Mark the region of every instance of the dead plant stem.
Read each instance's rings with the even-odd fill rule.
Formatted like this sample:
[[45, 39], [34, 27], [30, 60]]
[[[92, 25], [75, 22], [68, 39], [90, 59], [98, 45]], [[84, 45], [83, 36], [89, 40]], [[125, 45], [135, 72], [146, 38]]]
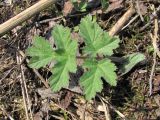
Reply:
[[[157, 54], [160, 59], [160, 52], [157, 45], [158, 33], [158, 20], [156, 17], [154, 21], [154, 25], [155, 29], [154, 27], [154, 33], [152, 34], [150, 34], [150, 36], [152, 40], [152, 44], [154, 49], [153, 58], [153, 63], [150, 76], [149, 81], [149, 95], [152, 95], [152, 82], [154, 74], [156, 63], [156, 56]], [[154, 9], [154, 13], [155, 12], [155, 8], [153, 5]]]
[[125, 23], [129, 20], [132, 15], [136, 12], [134, 7], [132, 5], [124, 14], [117, 22], [111, 29], [109, 32], [109, 35], [112, 36], [116, 35], [123, 27]]
[[30, 18], [43, 10], [49, 6], [55, 3], [57, 1], [55, 0], [41, 0], [32, 6], [28, 8], [14, 17], [5, 22], [1, 24], [0, 25], [0, 36], [4, 35], [6, 33], [11, 30], [15, 27], [19, 25]]
[[[21, 71], [20, 76], [21, 77], [20, 80], [21, 86], [23, 99], [24, 107], [25, 109], [26, 119], [29, 120], [29, 115], [28, 111], [26, 98], [24, 86], [23, 81], [23, 76]], [[17, 60], [18, 64], [20, 64], [20, 60], [21, 61], [18, 55], [17, 56]]]

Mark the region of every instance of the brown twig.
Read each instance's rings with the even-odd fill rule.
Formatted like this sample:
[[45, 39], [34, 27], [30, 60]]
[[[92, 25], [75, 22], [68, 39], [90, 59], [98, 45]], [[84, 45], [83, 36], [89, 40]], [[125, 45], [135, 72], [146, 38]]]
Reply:
[[140, 15], [134, 15], [136, 16], [132, 18], [129, 22], [130, 23], [128, 23], [120, 30], [123, 30], [136, 20], [139, 16]]
[[152, 82], [154, 74], [156, 63], [156, 51], [154, 51], [153, 56], [153, 64], [151, 70], [151, 72], [149, 80], [149, 94], [151, 97], [152, 93], [152, 89], [153, 87]]
[[[152, 81], [155, 69], [156, 63], [156, 56], [157, 54], [160, 59], [160, 52], [157, 45], [158, 33], [158, 20], [156, 17], [154, 21], [155, 25], [154, 23], [155, 27], [154, 30], [154, 34], [150, 34], [151, 37], [154, 50], [153, 57], [153, 63], [150, 76], [149, 81], [149, 95], [152, 95]], [[154, 10], [155, 12], [155, 9]]]
[[138, 13], [140, 17], [142, 22], [144, 21], [144, 19], [141, 13], [139, 0], [137, 0], [136, 3], [137, 13]]
[[136, 12], [134, 7], [132, 5], [126, 12], [117, 22], [111, 29], [109, 32], [109, 35], [113, 36], [117, 34], [123, 27], [125, 23], [129, 20], [132, 15]]
[[40, 12], [49, 6], [56, 2], [56, 0], [40, 0], [39, 2], [25, 10], [14, 17], [12, 18], [0, 25], [0, 36], [4, 35], [4, 34], [13, 29], [13, 28], [27, 20], [36, 14]]
[[[24, 88], [27, 102], [28, 108], [30, 112], [30, 116], [31, 120], [33, 120], [33, 117], [31, 107], [31, 102], [29, 98], [27, 84], [26, 86], [26, 81], [24, 73], [24, 68], [21, 64], [20, 66], [21, 72], [23, 83]], [[19, 57], [21, 63], [22, 59], [20, 56], [20, 59]]]
[[[25, 90], [23, 82], [24, 82], [24, 77], [22, 71], [20, 74], [21, 77], [20, 80], [22, 92], [23, 99], [24, 109], [25, 107], [26, 120], [29, 120], [30, 117], [29, 116], [27, 105], [26, 94], [25, 95]], [[21, 60], [19, 56], [17, 54], [17, 63], [20, 64], [21, 62]]]

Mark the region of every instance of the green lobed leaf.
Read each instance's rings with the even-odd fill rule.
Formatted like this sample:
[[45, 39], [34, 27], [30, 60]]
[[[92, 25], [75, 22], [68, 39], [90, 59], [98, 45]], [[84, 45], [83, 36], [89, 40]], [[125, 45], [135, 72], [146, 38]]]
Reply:
[[[118, 47], [119, 39], [110, 37], [107, 33], [102, 30], [96, 22], [97, 21], [93, 21], [91, 16], [88, 16], [83, 19], [82, 20], [80, 26], [80, 33], [83, 38], [86, 45], [83, 51], [83, 52], [92, 56], [93, 58], [85, 60], [83, 67], [88, 69], [88, 71], [81, 77], [80, 82], [81, 86], [83, 86], [86, 98], [89, 100], [95, 96], [96, 92], [100, 92], [102, 90], [102, 86], [103, 82], [102, 83], [101, 77], [103, 77], [110, 85], [115, 86], [117, 83], [116, 79], [117, 77], [115, 72], [116, 68], [114, 64], [109, 60], [107, 59], [101, 60], [99, 61], [95, 58], [97, 54], [107, 55], [109, 56], [113, 54], [113, 49], [117, 48]], [[54, 38], [56, 47], [56, 50], [53, 50], [51, 45], [45, 40], [41, 37], [39, 37], [35, 38], [34, 42], [32, 47], [28, 48], [27, 53], [28, 55], [32, 57], [30, 63], [30, 67], [37, 68], [44, 66], [54, 59], [56, 63], [52, 70], [52, 75], [49, 79], [50, 85], [53, 91], [57, 91], [61, 89], [63, 87], [67, 87], [69, 84], [69, 73], [71, 72], [75, 73], [77, 69], [76, 60], [77, 42], [73, 40], [71, 40], [71, 36], [70, 29], [66, 28], [61, 25], [56, 25], [53, 30], [52, 34]]]
[[78, 45], [76, 41], [75, 40], [71, 40], [70, 31], [68, 28], [64, 28], [63, 26], [59, 25], [57, 25], [52, 32], [53, 34], [54, 39], [56, 43], [56, 47], [59, 48], [55, 51], [56, 55], [55, 59], [57, 62], [53, 68], [52, 71], [52, 75], [49, 79], [50, 83], [50, 85], [53, 91], [57, 91], [61, 89], [63, 87], [67, 87], [69, 84], [69, 72], [75, 73], [77, 69], [76, 60], [76, 54]]
[[54, 52], [52, 48], [52, 47], [49, 42], [42, 37], [36, 36], [34, 38], [32, 47], [28, 48], [26, 51], [26, 53], [27, 55], [32, 57], [29, 63], [29, 66], [32, 68], [37, 68], [37, 69], [41, 67], [43, 67], [53, 60], [53, 59], [55, 56]]
[[90, 15], [87, 16], [81, 20], [81, 22], [79, 26], [80, 30], [80, 34], [83, 38], [86, 45], [83, 52], [86, 54], [88, 54], [95, 57], [97, 53], [98, 54], [107, 55], [109, 56], [113, 54], [113, 50], [117, 48], [119, 45], [119, 39], [117, 37], [113, 37], [109, 36], [109, 34], [101, 29], [101, 28], [96, 22], [92, 20], [92, 16]]
[[32, 57], [29, 62], [29, 67], [38, 69], [39, 68], [46, 66], [49, 62], [51, 62], [53, 58], [51, 57], [47, 57], [43, 56], [45, 57]]
[[75, 40], [71, 40], [71, 36], [70, 29], [68, 28], [66, 28], [61, 25], [56, 25], [53, 30], [52, 33], [53, 36], [55, 41], [56, 49], [57, 50], [53, 50], [52, 46], [44, 38], [37, 36], [34, 38], [33, 45], [29, 48], [26, 50], [27, 55], [32, 57], [30, 61], [29, 66], [33, 68], [38, 68], [42, 67], [46, 65], [53, 60], [56, 62], [56, 63], [52, 69], [52, 75], [49, 79], [50, 85], [53, 91], [57, 91], [61, 89], [63, 87], [67, 87], [69, 83], [69, 72], [76, 72], [77, 68], [76, 61], [76, 54], [78, 45], [76, 41]]
[[56, 25], [53, 30], [52, 33], [52, 37], [53, 35], [54, 39], [57, 49], [67, 49], [67, 48], [71, 41], [71, 33], [69, 28], [67, 27], [65, 28], [61, 25]]
[[116, 66], [108, 59], [106, 59], [98, 61], [94, 59], [93, 60], [89, 59], [87, 60], [86, 60], [83, 66], [84, 68], [88, 68], [88, 71], [85, 73], [83, 75], [80, 79], [80, 84], [84, 89], [84, 93], [87, 100], [89, 100], [93, 98], [94, 96], [95, 98], [96, 92], [101, 92], [103, 86], [101, 85], [103, 84], [101, 78], [102, 76], [105, 80], [105, 81], [109, 83], [110, 85], [115, 86], [116, 86], [117, 82], [117, 80], [116, 82], [117, 77], [116, 73], [114, 71], [116, 70]]

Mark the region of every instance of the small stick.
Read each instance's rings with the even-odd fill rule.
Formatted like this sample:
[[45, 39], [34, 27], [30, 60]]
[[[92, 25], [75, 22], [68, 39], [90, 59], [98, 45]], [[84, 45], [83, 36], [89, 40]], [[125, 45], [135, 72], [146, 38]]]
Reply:
[[56, 2], [56, 0], [40, 0], [39, 2], [28, 8], [14, 17], [10, 19], [2, 24], [0, 24], [0, 36], [4, 35], [4, 34], [13, 29], [13, 28], [27, 20], [36, 14], [40, 12], [49, 6]]
[[135, 10], [133, 6], [131, 6], [127, 11], [117, 22], [111, 29], [109, 32], [110, 37], [111, 36], [114, 36], [116, 34], [121, 30], [124, 25], [136, 11]]
[[149, 80], [149, 96], [153, 95], [152, 94], [152, 87], [153, 89], [152, 81], [154, 74], [156, 63], [156, 51], [154, 51], [153, 56], [153, 64], [151, 70], [151, 72]]
[[139, 16], [139, 15], [134, 16], [136, 17], [132, 17], [134, 18], [130, 20], [128, 24], [127, 22], [127, 26], [126, 24], [121, 30], [123, 30], [136, 20]]
[[[20, 73], [21, 78], [20, 79], [21, 87], [23, 99], [24, 107], [25, 108], [26, 120], [29, 120], [29, 115], [28, 111], [26, 98], [24, 85], [23, 82], [23, 78], [24, 80], [23, 75], [24, 74]], [[17, 57], [17, 63], [19, 64], [21, 61], [18, 55]]]
[[55, 21], [63, 18], [65, 16], [59, 16], [59, 17], [47, 19], [43, 20], [39, 22], [40, 24], [52, 21]]
[[111, 118], [109, 108], [107, 103], [106, 105], [100, 96], [99, 97], [102, 103], [105, 114], [106, 120], [111, 120]]
[[154, 21], [155, 25], [154, 32], [154, 34], [150, 34], [151, 37], [154, 50], [153, 57], [153, 63], [150, 76], [149, 81], [149, 94], [151, 97], [152, 93], [152, 81], [155, 69], [156, 63], [156, 56], [157, 54], [159, 58], [160, 56], [160, 52], [157, 45], [158, 33], [158, 22], [157, 17]]
[[[28, 91], [26, 83], [26, 80], [24, 74], [24, 69], [22, 65], [20, 65], [21, 72], [23, 83], [24, 88], [25, 92], [27, 105], [30, 106], [28, 108], [30, 112], [30, 114], [31, 120], [33, 120], [33, 117], [31, 107], [31, 102], [29, 98]], [[21, 63], [22, 60], [22, 59], [23, 58], [19, 57]]]
[[144, 21], [144, 19], [141, 13], [139, 2], [139, 0], [137, 0], [136, 3], [137, 9], [137, 13], [138, 13], [140, 17], [142, 22]]
[[[45, 86], [47, 88], [49, 88], [48, 82], [46, 82], [46, 81], [40, 74], [36, 69], [33, 69], [33, 71], [42, 82]], [[27, 62], [29, 62], [28, 58], [27, 60], [26, 58]]]
[[107, 105], [108, 103], [108, 105], [110, 108], [111, 109], [115, 111], [123, 120], [126, 120], [126, 117], [119, 111], [113, 106], [103, 97], [100, 96], [100, 95], [96, 95], [103, 100]]

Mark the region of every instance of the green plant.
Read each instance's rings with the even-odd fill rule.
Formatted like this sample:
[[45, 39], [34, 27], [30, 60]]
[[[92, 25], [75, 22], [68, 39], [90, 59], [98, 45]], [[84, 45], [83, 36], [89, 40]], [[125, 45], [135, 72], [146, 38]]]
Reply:
[[[79, 26], [80, 32], [79, 32], [82, 37], [83, 37], [85, 45], [82, 52], [85, 59], [84, 58], [84, 63], [82, 66], [86, 71], [82, 76], [80, 79], [80, 85], [83, 87], [85, 96], [87, 100], [89, 100], [96, 96], [96, 92], [101, 92], [101, 91], [103, 87], [103, 83], [101, 79], [103, 77], [106, 82], [113, 86], [116, 86], [117, 82], [117, 80], [116, 82], [117, 76], [115, 72], [116, 68], [115, 64], [111, 62], [111, 60], [107, 58], [113, 54], [113, 50], [117, 48], [119, 43], [119, 39], [116, 37], [110, 37], [108, 33], [102, 30], [98, 24], [94, 21], [92, 20], [92, 16], [89, 15], [87, 16], [81, 20], [81, 22]], [[34, 38], [33, 45], [29, 48], [28, 48], [26, 52], [28, 56], [31, 56], [31, 59], [29, 65], [32, 68], [37, 68], [43, 67], [53, 61], [55, 62], [55, 64], [51, 71], [52, 75], [49, 79], [50, 87], [51, 87], [53, 91], [58, 91], [63, 87], [67, 87], [69, 84], [69, 73], [75, 73], [77, 69], [76, 60], [77, 59], [76, 55], [78, 47], [78, 44], [76, 40], [72, 40], [71, 37], [71, 33], [70, 29], [61, 25], [56, 25], [53, 30], [52, 34], [54, 38], [56, 47], [54, 50], [48, 41], [44, 40], [44, 38], [37, 36]]]
[[87, 4], [88, 3], [84, 1], [78, 2], [78, 0], [71, 0], [72, 4], [73, 4], [75, 9], [78, 11], [85, 12], [86, 10]]
[[[84, 1], [72, 0], [71, 1], [74, 6], [74, 8], [78, 11], [85, 12], [86, 11], [88, 2]], [[106, 10], [107, 9], [109, 5], [109, 1], [107, 0], [101, 0], [100, 2], [103, 10]], [[94, 1], [93, 4], [96, 4], [96, 1]]]
[[109, 5], [109, 1], [107, 0], [101, 0], [102, 9], [107, 9]]

